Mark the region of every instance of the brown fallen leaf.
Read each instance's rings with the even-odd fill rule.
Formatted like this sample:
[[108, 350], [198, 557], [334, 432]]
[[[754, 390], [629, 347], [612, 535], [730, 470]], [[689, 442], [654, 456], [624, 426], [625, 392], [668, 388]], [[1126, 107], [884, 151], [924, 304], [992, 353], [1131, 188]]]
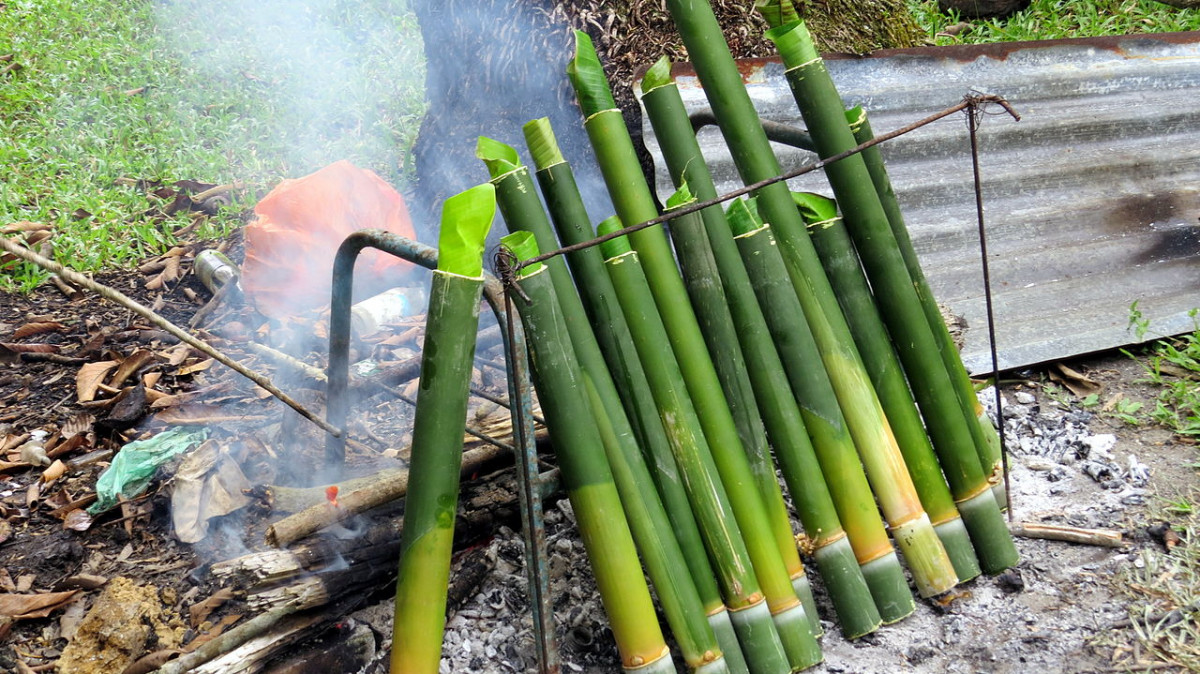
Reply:
[[177, 376], [184, 376], [207, 370], [216, 362], [211, 358], [207, 359], [193, 364], [178, 368], [174, 374]]
[[26, 489], [25, 502], [26, 508], [33, 508], [41, 498], [42, 481], [33, 481]]
[[57, 345], [45, 344], [28, 344], [5, 342], [0, 342], [0, 361], [5, 362], [18, 362], [21, 353], [59, 353], [61, 349]]
[[23, 339], [34, 335], [64, 330], [66, 326], [56, 321], [48, 322], [29, 322], [16, 329], [13, 334], [13, 339]]
[[181, 343], [162, 351], [159, 355], [164, 358], [169, 365], [178, 366], [187, 360], [192, 350], [191, 346]]
[[108, 582], [108, 577], [92, 574], [79, 574], [65, 578], [56, 584], [53, 589], [56, 591], [60, 591], [76, 589], [89, 590], [94, 590], [100, 588]]
[[63, 425], [60, 431], [64, 439], [68, 440], [86, 433], [91, 430], [92, 426], [95, 421], [95, 416], [85, 411], [81, 411], [72, 415]]
[[198, 636], [190, 642], [184, 648], [184, 652], [191, 652], [220, 635], [224, 630], [235, 623], [240, 620], [243, 616], [239, 614], [232, 614], [224, 617], [208, 631]]
[[114, 387], [121, 387], [129, 377], [155, 359], [154, 353], [147, 349], [143, 349], [139, 348], [122, 361], [108, 384]]
[[101, 427], [118, 430], [124, 430], [131, 427], [147, 413], [147, 398], [145, 387], [139, 382], [136, 386], [126, 387], [113, 399], [113, 404], [106, 416], [99, 420], [97, 425]]
[[43, 223], [39, 223], [28, 221], [20, 221], [11, 223], [0, 228], [0, 234], [11, 234], [24, 232], [43, 231], [48, 231], [53, 229], [51, 225]]
[[10, 470], [21, 469], [30, 467], [31, 464], [24, 462], [12, 462], [0, 460], [0, 473], [6, 472]]
[[81, 366], [76, 378], [77, 396], [78, 402], [89, 402], [94, 400], [98, 389], [109, 372], [118, 366], [118, 362], [113, 360], [89, 363]]
[[88, 439], [83, 435], [79, 434], [75, 434], [70, 437], [65, 439], [46, 451], [47, 455], [50, 459], [55, 459], [70, 453], [88, 444]]
[[189, 623], [192, 628], [196, 628], [207, 619], [212, 612], [231, 599], [235, 596], [232, 588], [225, 587], [214, 593], [204, 600], [193, 605], [189, 609]]
[[1055, 363], [1054, 368], [1049, 371], [1049, 376], [1051, 380], [1062, 385], [1078, 397], [1082, 398], [1094, 394], [1100, 393], [1103, 389], [1102, 385], [1083, 374], [1061, 363]]
[[263, 415], [231, 414], [219, 406], [204, 404], [188, 404], [169, 408], [158, 412], [155, 416], [155, 420], [171, 425], [199, 425], [221, 423], [233, 421], [260, 421], [267, 418]]
[[149, 290], [159, 290], [176, 281], [181, 277], [181, 267], [179, 257], [167, 257], [163, 269], [159, 274], [145, 283], [145, 288]]
[[166, 259], [163, 255], [158, 257], [152, 258], [144, 262], [137, 267], [137, 269], [141, 274], [148, 275], [155, 274], [162, 271], [166, 265]]
[[54, 481], [66, 473], [67, 468], [65, 463], [60, 460], [55, 460], [42, 474], [42, 481], [48, 483]]
[[81, 593], [80, 589], [71, 591], [43, 593], [35, 594], [0, 594], [0, 616], [6, 616], [17, 620], [25, 619], [44, 618], [54, 611], [64, 607], [76, 598]]

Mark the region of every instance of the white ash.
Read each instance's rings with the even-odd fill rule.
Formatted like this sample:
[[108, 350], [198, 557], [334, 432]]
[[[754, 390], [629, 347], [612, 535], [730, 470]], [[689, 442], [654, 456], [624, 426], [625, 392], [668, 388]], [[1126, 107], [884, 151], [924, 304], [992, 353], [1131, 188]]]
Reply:
[[[1139, 561], [1136, 552], [1067, 545], [1058, 542], [1017, 539], [1023, 563], [1011, 572], [1018, 579], [980, 578], [961, 586], [962, 595], [948, 606], [921, 601], [915, 615], [853, 642], [843, 639], [832, 619], [833, 611], [817, 573], [810, 571], [826, 633], [821, 639], [825, 662], [807, 671], [814, 673], [890, 674], [899, 671], [933, 674], [946, 672], [1014, 674], [1032, 671], [1091, 671], [1107, 662], [1088, 647], [1098, 632], [1127, 615], [1123, 601], [1106, 580]], [[1016, 520], [1051, 521], [1088, 528], [1119, 526], [1127, 506], [1145, 497], [1146, 468], [1120, 446], [1114, 436], [1088, 430], [1093, 415], [1085, 411], [1057, 409], [1031, 394], [1006, 396], [1006, 427], [1011, 463], [1011, 489]], [[487, 544], [486, 553], [494, 566], [475, 592], [448, 620], [440, 671], [488, 674], [535, 671], [535, 652], [521, 534], [504, 528]], [[601, 674], [620, 671], [618, 656], [568, 500], [564, 499], [546, 509], [550, 582], [557, 644], [565, 673]], [[364, 674], [385, 673], [392, 604], [386, 601], [376, 608], [384, 619], [371, 623], [384, 640], [380, 658]], [[1094, 462], [1105, 470], [1094, 477], [1086, 467]], [[980, 396], [990, 406], [990, 390]]]
[[[1029, 391], [1017, 391], [1011, 396], [1003, 395], [1005, 442], [1010, 457], [1023, 457], [1027, 466], [1044, 473], [1045, 479], [1052, 482], [1060, 481], [1075, 473], [1082, 473], [1109, 490], [1136, 492], [1145, 487], [1149, 478], [1148, 469], [1132, 454], [1117, 456], [1117, 436], [1110, 433], [1094, 434], [1089, 427], [1095, 415], [1090, 411], [1072, 408], [1064, 409], [1055, 401], [1041, 401]], [[995, 389], [989, 388], [979, 393], [979, 398], [990, 418], [995, 421]]]
[[[536, 671], [536, 654], [523, 539], [519, 533], [503, 526], [488, 543], [485, 553], [493, 567], [474, 593], [447, 617], [439, 674], [466, 672], [480, 674], [502, 674]], [[545, 509], [551, 610], [554, 616], [556, 642], [563, 672], [587, 672], [595, 674], [620, 671], [616, 647], [568, 500], [563, 499]], [[391, 601], [384, 601], [376, 612], [382, 617], [371, 625], [382, 635], [391, 635]], [[364, 670], [364, 674], [386, 671], [384, 656]]]

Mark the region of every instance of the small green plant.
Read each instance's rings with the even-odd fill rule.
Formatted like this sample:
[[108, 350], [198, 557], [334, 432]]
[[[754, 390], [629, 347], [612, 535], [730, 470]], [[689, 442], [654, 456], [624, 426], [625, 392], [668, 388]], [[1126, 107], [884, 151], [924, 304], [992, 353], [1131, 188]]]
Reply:
[[1135, 299], [1130, 306], [1129, 313], [1130, 313], [1128, 327], [1134, 329], [1136, 336], [1138, 342], [1144, 341], [1145, 337], [1149, 330], [1149, 320], [1145, 317], [1138, 307], [1139, 301]]
[[1190, 515], [1195, 512], [1196, 506], [1186, 497], [1182, 497], [1173, 501], [1168, 501], [1164, 507], [1166, 512], [1176, 515]]
[[[1128, 355], [1141, 363], [1148, 375], [1144, 381], [1160, 388], [1152, 410], [1148, 414], [1149, 418], [1183, 436], [1200, 437], [1200, 311], [1193, 309], [1187, 313], [1194, 323], [1192, 331], [1176, 337], [1159, 339], [1151, 344], [1140, 354], [1124, 351]], [[1130, 308], [1130, 324], [1141, 341], [1150, 331], [1150, 326], [1134, 302]]]
[[1132, 426], [1137, 426], [1141, 424], [1143, 419], [1137, 415], [1143, 408], [1145, 404], [1140, 401], [1136, 401], [1125, 398], [1118, 400], [1113, 410], [1109, 415]]

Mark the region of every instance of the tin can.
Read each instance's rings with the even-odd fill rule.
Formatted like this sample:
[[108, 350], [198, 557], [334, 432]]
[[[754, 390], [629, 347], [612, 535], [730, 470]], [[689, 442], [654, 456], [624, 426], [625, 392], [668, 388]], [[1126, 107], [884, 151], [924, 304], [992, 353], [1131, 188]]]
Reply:
[[204, 286], [214, 293], [231, 281], [236, 281], [239, 275], [238, 267], [224, 254], [215, 250], [205, 250], [196, 255], [193, 265], [194, 272]]

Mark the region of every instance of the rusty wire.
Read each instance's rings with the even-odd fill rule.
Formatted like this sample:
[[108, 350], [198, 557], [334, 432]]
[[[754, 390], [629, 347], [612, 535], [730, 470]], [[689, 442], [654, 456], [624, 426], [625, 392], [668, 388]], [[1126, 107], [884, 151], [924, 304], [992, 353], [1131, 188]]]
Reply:
[[853, 148], [818, 161], [813, 164], [795, 169], [775, 177], [756, 182], [709, 200], [694, 202], [665, 214], [593, 239], [539, 254], [515, 266], [515, 271], [560, 255], [586, 249], [619, 237], [699, 211], [751, 193], [770, 185], [781, 182], [815, 171], [859, 153], [866, 149], [906, 134], [960, 111], [967, 110], [969, 115], [975, 115], [988, 104], [999, 105], [1019, 122], [1020, 116], [1004, 98], [997, 95], [972, 92], [959, 103], [904, 127], [878, 136]]

